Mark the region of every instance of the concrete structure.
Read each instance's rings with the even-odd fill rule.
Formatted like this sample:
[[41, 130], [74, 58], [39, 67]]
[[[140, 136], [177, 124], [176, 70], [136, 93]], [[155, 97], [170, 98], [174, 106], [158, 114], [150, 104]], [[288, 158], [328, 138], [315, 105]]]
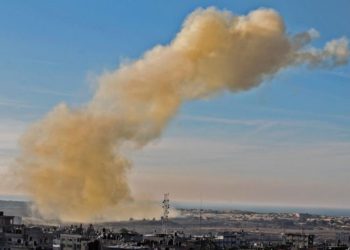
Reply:
[[21, 218], [14, 216], [6, 216], [0, 211], [0, 250], [6, 250], [29, 249], [52, 249], [53, 233], [44, 232], [42, 227], [27, 227], [21, 224]]
[[227, 232], [219, 233], [215, 238], [215, 242], [218, 247], [226, 249], [237, 248], [243, 248], [247, 247], [247, 243], [246, 238], [245, 239], [246, 234], [244, 231], [240, 231], [238, 232]]
[[313, 247], [314, 243], [314, 235], [304, 234], [292, 233], [288, 233], [284, 235], [283, 236], [283, 245], [287, 246], [289, 250], [290, 249], [302, 249], [309, 248]]
[[60, 237], [60, 244], [61, 250], [79, 250], [86, 249], [85, 243], [82, 237], [82, 235], [76, 234], [61, 234]]

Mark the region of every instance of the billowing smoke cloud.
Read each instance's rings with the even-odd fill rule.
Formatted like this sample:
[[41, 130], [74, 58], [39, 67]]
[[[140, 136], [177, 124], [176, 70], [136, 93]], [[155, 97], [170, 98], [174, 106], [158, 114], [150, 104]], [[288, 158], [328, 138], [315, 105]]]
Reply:
[[136, 149], [159, 137], [169, 121], [176, 113], [183, 102], [207, 97], [225, 91], [235, 92], [251, 89], [286, 67], [303, 64], [313, 67], [333, 67], [347, 63], [349, 55], [348, 42], [345, 38], [328, 42], [323, 49], [314, 49], [308, 44], [319, 34], [313, 30], [291, 36], [287, 34], [283, 19], [272, 9], [259, 9], [244, 16], [236, 16], [227, 11], [220, 11], [214, 8], [195, 10], [185, 21], [181, 30], [170, 44], [165, 46], [157, 46], [145, 53], [141, 59], [121, 66], [116, 70], [102, 75], [99, 79], [99, 86], [91, 102], [85, 106], [77, 109], [68, 107], [64, 104], [59, 105], [42, 120], [31, 127], [22, 138], [22, 152], [18, 160], [24, 188], [29, 192], [42, 214], [55, 216], [63, 220], [91, 220], [100, 218], [106, 213], [122, 211], [124, 215], [131, 216], [135, 214], [143, 215], [137, 203], [133, 203], [128, 184], [127, 173], [131, 164], [121, 153], [126, 145], [134, 145]]

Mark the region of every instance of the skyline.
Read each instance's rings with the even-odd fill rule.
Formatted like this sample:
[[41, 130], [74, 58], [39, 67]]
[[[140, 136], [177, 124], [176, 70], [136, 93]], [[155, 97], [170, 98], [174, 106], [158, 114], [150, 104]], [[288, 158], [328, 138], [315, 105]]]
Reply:
[[[350, 67], [346, 65], [336, 69], [316, 69], [308, 70], [304, 67], [288, 68], [258, 87], [248, 91], [233, 94], [225, 93], [217, 97], [187, 103], [182, 107], [161, 138], [152, 143], [141, 151], [130, 155], [134, 163], [130, 176], [135, 197], [143, 197], [143, 192], [154, 198], [158, 198], [165, 192], [170, 192], [175, 200], [192, 200], [202, 195], [204, 200], [243, 203], [258, 203], [312, 205], [350, 207], [350, 201], [346, 201], [350, 184], [346, 183], [350, 176], [347, 165], [350, 158], [350, 134], [349, 95]], [[87, 102], [96, 87], [95, 79], [102, 71], [115, 69], [121, 62], [136, 59], [145, 51], [157, 44], [167, 44], [180, 27], [184, 17], [198, 7], [210, 6], [215, 2], [204, 2], [199, 6], [183, 2], [178, 5], [171, 1], [170, 7], [157, 1], [157, 12], [144, 1], [130, 9], [125, 2], [101, 5], [96, 2], [84, 10], [78, 8], [79, 4], [58, 3], [47, 3], [38, 1], [36, 6], [7, 2], [3, 5], [1, 18], [7, 19], [9, 26], [0, 31], [0, 62], [3, 66], [0, 70], [0, 173], [6, 173], [5, 168], [11, 165], [18, 152], [17, 141], [26, 128], [62, 101], [74, 106], [79, 106]], [[310, 1], [298, 12], [293, 11], [297, 4], [288, 2], [288, 7], [281, 6], [275, 0], [265, 4], [277, 10], [285, 20], [288, 35], [314, 28], [322, 35], [311, 44], [320, 48], [328, 40], [344, 36], [350, 38], [346, 24], [350, 20], [345, 10], [350, 5], [345, 1], [338, 1], [336, 9], [333, 3], [324, 1], [319, 4], [319, 9], [308, 9], [317, 1]], [[246, 14], [257, 7], [254, 1], [249, 3], [237, 2], [219, 2], [214, 5], [220, 9], [225, 8], [237, 14]], [[16, 22], [8, 15], [16, 10], [20, 17]], [[132, 11], [136, 11], [137, 20], [130, 17]], [[63, 13], [54, 8], [68, 10]], [[330, 18], [317, 18], [322, 14]], [[111, 14], [117, 10], [120, 16]], [[100, 14], [94, 16], [93, 10]], [[12, 190], [5, 190], [4, 195]]]

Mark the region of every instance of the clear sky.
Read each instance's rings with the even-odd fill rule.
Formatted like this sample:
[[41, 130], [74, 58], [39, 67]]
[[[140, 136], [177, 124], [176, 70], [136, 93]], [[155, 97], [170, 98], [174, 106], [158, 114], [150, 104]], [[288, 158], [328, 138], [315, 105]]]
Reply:
[[[175, 200], [198, 200], [246, 203], [349, 207], [350, 173], [350, 65], [330, 70], [321, 69], [309, 70], [301, 67], [291, 68], [282, 72], [256, 89], [236, 94], [225, 93], [210, 99], [185, 104], [162, 137], [138, 153], [132, 155], [134, 167], [130, 174], [134, 195], [139, 196], [144, 193], [156, 198], [169, 191]], [[10, 166], [18, 151], [17, 140], [27, 126], [44, 115], [61, 101], [77, 107], [88, 101], [94, 90], [94, 79], [105, 70], [115, 69], [124, 60], [136, 59], [147, 50], [158, 44], [167, 44], [179, 30], [185, 17], [198, 7], [215, 6], [220, 9], [226, 9], [238, 14], [243, 14], [260, 7], [268, 7], [277, 10], [285, 20], [287, 32], [293, 34], [313, 28], [320, 32], [321, 37], [313, 42], [314, 47], [322, 47], [326, 41], [344, 36], [350, 38], [350, 1], [340, 1], [199, 1], [18, 1], [10, 0], [0, 2], [0, 123], [0, 173]], [[0, 190], [0, 194], [9, 194], [12, 190]]]

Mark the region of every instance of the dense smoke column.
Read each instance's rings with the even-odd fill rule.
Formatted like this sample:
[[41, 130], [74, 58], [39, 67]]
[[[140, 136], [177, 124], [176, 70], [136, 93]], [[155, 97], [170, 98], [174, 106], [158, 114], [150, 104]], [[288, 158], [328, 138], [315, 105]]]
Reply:
[[[160, 136], [169, 121], [176, 113], [182, 102], [203, 98], [225, 91], [237, 92], [251, 89], [286, 67], [302, 64], [306, 64], [311, 67], [333, 67], [347, 63], [349, 54], [348, 41], [344, 38], [331, 41], [322, 49], [309, 48], [309, 43], [318, 36], [317, 30], [312, 30], [291, 36], [287, 35], [283, 19], [272, 9], [259, 9], [250, 13], [246, 16], [236, 16], [227, 11], [220, 11], [214, 8], [195, 10], [185, 21], [181, 30], [168, 46], [157, 46], [145, 53], [142, 58], [132, 63], [120, 66], [117, 70], [102, 75], [99, 80], [99, 87], [90, 103], [78, 109], [72, 109], [63, 104], [59, 105], [43, 119], [35, 124], [26, 132], [21, 141], [22, 150], [18, 160], [19, 170], [23, 180], [23, 187], [31, 196], [42, 214], [64, 220], [86, 221], [99, 219], [108, 209], [122, 206], [132, 200], [126, 175], [130, 165], [121, 152], [126, 143], [141, 147]], [[131, 211], [130, 217], [136, 212], [136, 208]]]

